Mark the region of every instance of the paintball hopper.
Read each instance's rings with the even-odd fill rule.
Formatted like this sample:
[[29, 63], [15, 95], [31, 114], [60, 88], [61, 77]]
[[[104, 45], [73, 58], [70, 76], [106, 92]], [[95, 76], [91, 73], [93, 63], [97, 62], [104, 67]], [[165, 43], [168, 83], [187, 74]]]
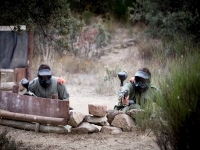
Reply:
[[118, 73], [118, 79], [119, 77], [121, 84], [120, 82], [120, 87], [123, 86], [124, 79], [125, 81], [128, 76], [128, 73], [126, 71], [122, 71]]
[[30, 92], [28, 86], [29, 88], [29, 81], [25, 78], [24, 77], [21, 81], [21, 85], [25, 88], [26, 88], [27, 91], [22, 95], [35, 96], [36, 98], [36, 95], [34, 93]]
[[27, 91], [29, 91], [28, 87], [29, 85], [29, 81], [25, 78], [24, 77], [21, 81], [21, 85], [25, 88], [26, 88]]

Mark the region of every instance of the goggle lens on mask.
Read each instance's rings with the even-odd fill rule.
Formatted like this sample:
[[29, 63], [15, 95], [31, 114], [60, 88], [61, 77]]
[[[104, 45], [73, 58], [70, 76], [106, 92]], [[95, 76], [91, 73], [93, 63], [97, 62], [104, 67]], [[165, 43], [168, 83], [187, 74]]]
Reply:
[[138, 86], [142, 88], [146, 88], [147, 86], [147, 80], [143, 79], [144, 78], [138, 77], [136, 76], [135, 78], [135, 82], [134, 83], [137, 88]]
[[41, 81], [47, 81], [52, 78], [50, 77], [52, 76], [38, 76]]

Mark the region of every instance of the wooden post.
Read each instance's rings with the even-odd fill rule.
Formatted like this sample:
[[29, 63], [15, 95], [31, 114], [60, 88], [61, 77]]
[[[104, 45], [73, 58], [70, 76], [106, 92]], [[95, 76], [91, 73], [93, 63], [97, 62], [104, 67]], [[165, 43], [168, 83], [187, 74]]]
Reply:
[[35, 130], [36, 134], [37, 133], [39, 132], [40, 124], [41, 123], [36, 123]]
[[0, 90], [1, 88], [1, 68], [0, 70]]
[[16, 85], [13, 86], [12, 92], [15, 93], [19, 93], [19, 86], [16, 82]]
[[34, 39], [34, 30], [30, 30], [32, 31], [29, 31], [28, 42], [28, 51], [27, 66], [28, 66], [27, 69], [27, 77], [25, 77], [29, 80], [33, 79], [32, 78], [32, 57], [33, 53]]

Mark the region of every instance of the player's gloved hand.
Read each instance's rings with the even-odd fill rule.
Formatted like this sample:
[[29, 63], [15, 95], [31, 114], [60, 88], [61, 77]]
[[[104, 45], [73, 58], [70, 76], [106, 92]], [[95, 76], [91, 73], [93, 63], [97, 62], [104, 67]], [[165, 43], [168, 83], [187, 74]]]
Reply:
[[61, 84], [65, 84], [66, 82], [63, 78], [59, 77], [58, 78], [58, 83]]
[[129, 105], [129, 96], [124, 97], [123, 95], [122, 100], [122, 104], [125, 105]]

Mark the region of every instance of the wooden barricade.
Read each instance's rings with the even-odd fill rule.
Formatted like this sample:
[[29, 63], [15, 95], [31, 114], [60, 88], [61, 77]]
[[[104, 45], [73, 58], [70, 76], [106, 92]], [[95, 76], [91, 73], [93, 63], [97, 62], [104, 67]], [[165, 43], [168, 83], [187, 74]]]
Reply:
[[[32, 96], [22, 95], [15, 93], [8, 92], [4, 91], [0, 91], [0, 119], [19, 121], [23, 122], [32, 123], [37, 123], [50, 126], [66, 126], [69, 120], [69, 101], [65, 101], [56, 99], [41, 98]], [[0, 125], [2, 123], [4, 122], [0, 121]]]

